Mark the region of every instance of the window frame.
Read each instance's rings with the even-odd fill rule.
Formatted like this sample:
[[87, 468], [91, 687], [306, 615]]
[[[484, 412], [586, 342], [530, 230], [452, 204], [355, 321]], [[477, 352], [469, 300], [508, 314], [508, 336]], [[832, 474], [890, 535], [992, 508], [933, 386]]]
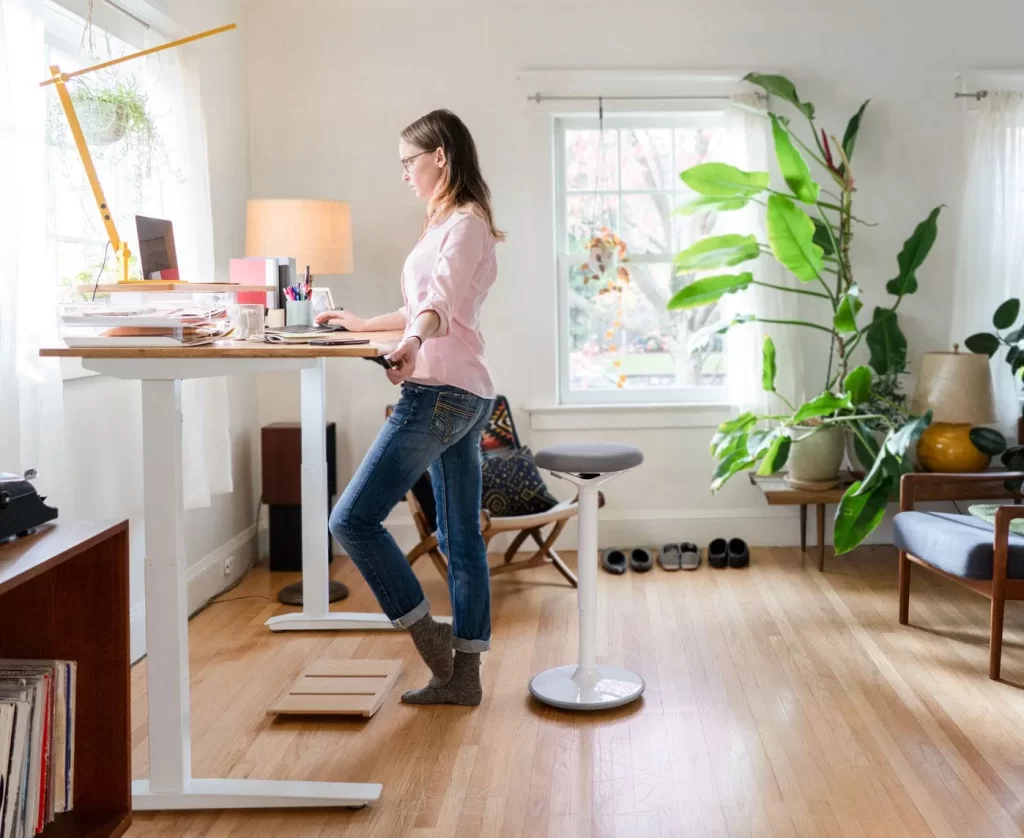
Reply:
[[[597, 115], [590, 111], [553, 114], [550, 122], [552, 159], [554, 230], [553, 248], [556, 291], [556, 401], [559, 406], [570, 408], [585, 406], [647, 406], [723, 404], [727, 402], [727, 384], [664, 388], [612, 388], [596, 390], [572, 390], [571, 385], [571, 340], [569, 330], [569, 271], [580, 255], [568, 253], [566, 223], [568, 197], [573, 194], [588, 194], [589, 190], [571, 191], [567, 188], [565, 143], [566, 131], [598, 129], [600, 123]], [[658, 110], [616, 111], [604, 115], [605, 125], [620, 131], [632, 128], [669, 128], [706, 126], [711, 121], [721, 121], [726, 107], [721, 101], [680, 100], [673, 103], [658, 102]], [[595, 194], [617, 195], [620, 223], [623, 195], [662, 194], [670, 190], [622, 189], [621, 151], [619, 147], [615, 191], [595, 189]], [[673, 264], [672, 241], [666, 254], [629, 253], [633, 264]]]

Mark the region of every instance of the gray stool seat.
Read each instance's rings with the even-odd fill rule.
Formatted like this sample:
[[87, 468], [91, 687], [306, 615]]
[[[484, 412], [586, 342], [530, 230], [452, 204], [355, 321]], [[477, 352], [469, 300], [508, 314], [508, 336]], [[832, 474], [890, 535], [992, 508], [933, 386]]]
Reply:
[[643, 461], [643, 452], [632, 446], [614, 443], [568, 443], [547, 447], [538, 451], [534, 458], [538, 467], [554, 472], [581, 474], [602, 474], [623, 471], [640, 465]]

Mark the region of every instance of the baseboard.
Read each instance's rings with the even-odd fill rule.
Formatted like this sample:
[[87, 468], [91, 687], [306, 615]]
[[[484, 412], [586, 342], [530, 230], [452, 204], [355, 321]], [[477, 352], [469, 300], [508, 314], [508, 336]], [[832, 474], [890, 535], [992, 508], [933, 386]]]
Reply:
[[[188, 614], [193, 615], [213, 598], [240, 579], [252, 567], [257, 555], [255, 539], [257, 531], [254, 523], [211, 553], [189, 566], [186, 579]], [[146, 654], [145, 601], [133, 605], [130, 614], [130, 655], [133, 664]], [[229, 573], [224, 573], [225, 561], [232, 558], [232, 565]]]

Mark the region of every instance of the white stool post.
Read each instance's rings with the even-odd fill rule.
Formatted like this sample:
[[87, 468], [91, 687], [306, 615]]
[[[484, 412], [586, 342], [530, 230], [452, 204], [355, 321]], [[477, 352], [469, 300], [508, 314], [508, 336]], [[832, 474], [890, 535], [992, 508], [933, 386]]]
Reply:
[[[579, 487], [577, 587], [579, 631], [578, 664], [555, 667], [535, 675], [529, 682], [530, 693], [540, 701], [564, 709], [594, 710], [622, 706], [640, 697], [645, 687], [643, 678], [621, 667], [596, 664], [598, 535], [598, 487], [643, 460], [637, 449], [629, 449], [636, 456], [623, 458], [623, 446], [591, 445], [586, 446], [558, 446], [538, 452], [536, 459], [539, 466], [550, 470]], [[601, 471], [605, 465], [618, 466], [615, 470]], [[564, 473], [558, 466], [569, 466]]]

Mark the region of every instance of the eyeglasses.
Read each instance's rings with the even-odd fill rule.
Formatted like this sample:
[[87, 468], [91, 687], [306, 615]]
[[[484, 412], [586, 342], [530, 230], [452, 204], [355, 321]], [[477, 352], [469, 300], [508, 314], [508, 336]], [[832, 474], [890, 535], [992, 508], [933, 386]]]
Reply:
[[400, 161], [406, 173], [410, 173], [409, 164], [418, 157], [429, 152], [425, 151], [422, 151], [418, 153], [402, 159]]

